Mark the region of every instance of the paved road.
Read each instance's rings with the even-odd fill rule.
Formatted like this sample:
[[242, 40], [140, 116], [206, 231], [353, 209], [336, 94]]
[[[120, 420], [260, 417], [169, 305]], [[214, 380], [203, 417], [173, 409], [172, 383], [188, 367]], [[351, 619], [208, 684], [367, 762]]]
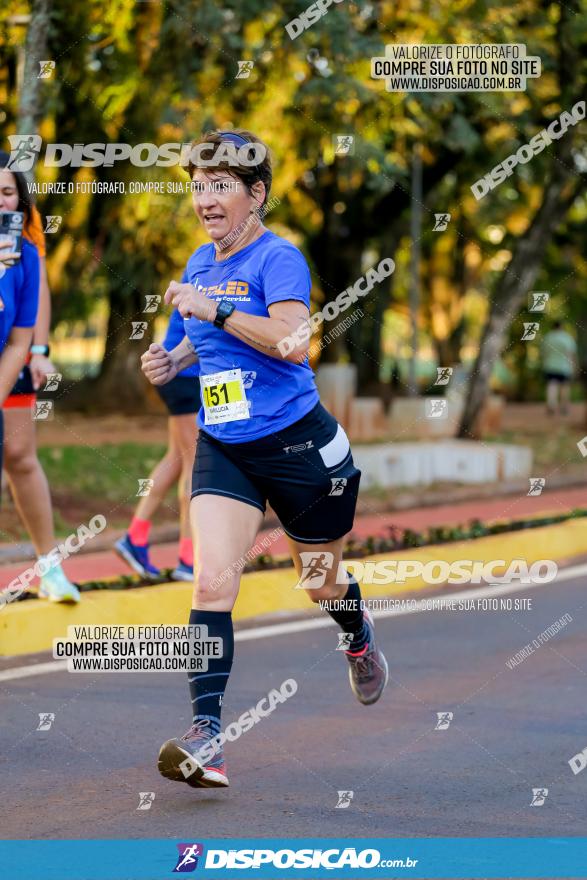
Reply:
[[[72, 675], [62, 672], [0, 683], [0, 775], [3, 780], [1, 825], [4, 838], [168, 837], [255, 836], [584, 836], [587, 819], [587, 771], [574, 776], [567, 761], [587, 746], [587, 684], [586, 593], [582, 577], [511, 596], [531, 599], [531, 611], [428, 612], [379, 620], [378, 631], [390, 662], [391, 682], [383, 700], [375, 707], [361, 707], [350, 694], [343, 655], [336, 652], [334, 627], [238, 642], [236, 666], [227, 697], [224, 720], [227, 724], [290, 676], [298, 680], [298, 693], [227, 749], [231, 789], [205, 792], [162, 780], [155, 767], [159, 742], [187, 728], [187, 694], [183, 674], [134, 674]], [[566, 613], [574, 619], [559, 634], [512, 670], [505, 662]], [[39, 712], [55, 712], [55, 722], [49, 732], [36, 732]], [[151, 810], [138, 812], [139, 791], [156, 793]], [[349, 808], [336, 809], [338, 790], [353, 790], [354, 797]], [[549, 788], [545, 805], [531, 807], [532, 788]], [[434, 730], [440, 711], [455, 714], [448, 730]]]

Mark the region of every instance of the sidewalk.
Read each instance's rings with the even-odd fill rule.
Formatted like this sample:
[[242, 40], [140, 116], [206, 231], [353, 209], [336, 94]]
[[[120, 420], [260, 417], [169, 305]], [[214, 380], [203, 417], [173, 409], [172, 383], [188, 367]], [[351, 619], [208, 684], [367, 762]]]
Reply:
[[[583, 487], [549, 492], [533, 497], [518, 495], [479, 500], [447, 505], [357, 516], [352, 534], [355, 538], [365, 538], [371, 536], [388, 536], [390, 527], [420, 531], [432, 526], [466, 524], [477, 518], [485, 522], [499, 520], [515, 520], [552, 514], [562, 514], [587, 504], [587, 490]], [[76, 582], [106, 578], [131, 573], [129, 568], [110, 550], [70, 557], [64, 564], [64, 569], [70, 578]], [[177, 562], [177, 543], [156, 544], [152, 549], [152, 560], [158, 566], [164, 568], [174, 567]], [[17, 562], [0, 566], [0, 587], [5, 587], [27, 567], [27, 562]], [[273, 541], [267, 551], [274, 555], [287, 554], [288, 544], [284, 535]], [[258, 536], [257, 543], [274, 530], [265, 528]]]

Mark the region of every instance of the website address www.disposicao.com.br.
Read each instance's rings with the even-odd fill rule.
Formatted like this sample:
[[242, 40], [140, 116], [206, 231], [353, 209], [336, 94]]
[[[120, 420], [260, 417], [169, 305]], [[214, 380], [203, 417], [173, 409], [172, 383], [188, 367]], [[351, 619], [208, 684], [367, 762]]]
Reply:
[[259, 869], [266, 866], [278, 869], [313, 869], [342, 870], [340, 869], [414, 868], [419, 861], [408, 856], [401, 858], [383, 858], [377, 849], [357, 849], [349, 847], [342, 849], [338, 848], [320, 849], [297, 849], [282, 848], [277, 850], [265, 849], [232, 849], [228, 850], [210, 849], [205, 854], [204, 869]]

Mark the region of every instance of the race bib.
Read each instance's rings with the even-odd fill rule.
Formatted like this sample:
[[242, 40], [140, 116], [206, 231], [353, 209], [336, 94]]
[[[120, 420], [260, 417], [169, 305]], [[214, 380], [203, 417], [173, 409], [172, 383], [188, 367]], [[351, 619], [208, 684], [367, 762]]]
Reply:
[[205, 413], [205, 425], [214, 424], [250, 418], [248, 403], [246, 398], [242, 376], [240, 369], [234, 369], [204, 376], [200, 376], [203, 402]]

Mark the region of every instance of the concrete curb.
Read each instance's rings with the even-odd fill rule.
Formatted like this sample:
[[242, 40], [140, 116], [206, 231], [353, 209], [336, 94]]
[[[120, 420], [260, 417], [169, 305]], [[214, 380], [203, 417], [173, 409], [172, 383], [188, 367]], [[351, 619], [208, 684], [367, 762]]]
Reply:
[[[167, 624], [185, 624], [190, 612], [191, 584], [175, 582], [151, 587], [85, 593], [79, 605], [68, 606], [37, 601], [17, 602], [0, 610], [0, 656], [11, 656], [51, 650], [54, 637], [65, 637], [68, 625]], [[529, 565], [541, 559], [549, 559], [558, 562], [587, 553], [587, 528], [584, 520], [569, 520], [564, 523], [448, 544], [432, 546], [364, 558], [358, 561], [405, 560], [426, 562], [468, 559], [481, 561], [504, 560], [504, 571], [514, 559], [522, 559]], [[269, 571], [255, 572], [243, 576], [240, 594], [234, 610], [234, 620], [245, 621], [269, 615], [309, 611], [313, 607], [305, 591], [293, 589], [297, 580], [293, 567]], [[400, 596], [431, 589], [419, 576], [404, 584], [382, 584], [361, 585], [364, 597]], [[459, 586], [448, 584], [444, 588], [453, 589], [466, 588], [466, 584]]]

